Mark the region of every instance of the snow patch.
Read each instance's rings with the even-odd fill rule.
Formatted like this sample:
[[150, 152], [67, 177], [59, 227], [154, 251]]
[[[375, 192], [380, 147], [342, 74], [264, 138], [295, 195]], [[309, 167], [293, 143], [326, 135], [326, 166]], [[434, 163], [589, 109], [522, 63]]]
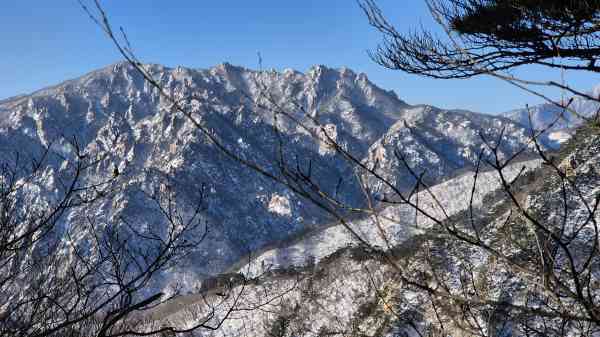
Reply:
[[292, 212], [291, 211], [291, 206], [288, 198], [277, 194], [273, 194], [269, 203], [268, 208], [269, 212], [283, 216], [291, 216]]
[[323, 156], [329, 154], [335, 153], [334, 142], [337, 142], [337, 135], [338, 137], [337, 126], [334, 124], [326, 124], [323, 128], [319, 130], [319, 136], [320, 140], [319, 147], [319, 154]]
[[552, 132], [547, 136], [550, 140], [559, 144], [562, 144], [569, 140], [572, 136], [572, 135], [565, 131], [554, 131], [556, 132]]

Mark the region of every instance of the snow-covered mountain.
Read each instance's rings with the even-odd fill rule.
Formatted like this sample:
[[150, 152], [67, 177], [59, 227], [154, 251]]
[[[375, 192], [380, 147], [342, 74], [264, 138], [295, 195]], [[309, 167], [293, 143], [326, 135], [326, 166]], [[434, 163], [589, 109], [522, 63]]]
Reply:
[[[553, 126], [549, 132], [549, 139], [557, 145], [564, 142], [570, 138], [573, 129], [579, 126], [584, 122], [583, 118], [590, 118], [596, 116], [600, 108], [600, 102], [590, 100], [583, 97], [575, 96], [569, 106], [569, 108], [578, 114], [575, 114], [553, 104], [549, 103], [508, 111], [502, 115], [515, 121], [529, 128], [532, 126], [537, 130], [542, 130], [553, 124]], [[600, 97], [600, 85], [598, 85], [586, 94], [592, 97]]]
[[[326, 213], [280, 184], [245, 167], [225, 156], [197, 130], [187, 117], [173, 110], [172, 104], [151, 87], [134, 68], [126, 63], [119, 63], [56, 86], [0, 102], [0, 150], [34, 157], [49, 146], [54, 154], [47, 161], [47, 178], [38, 187], [38, 192], [51, 194], [60, 187], [58, 177], [65, 162], [74, 154], [66, 142], [75, 139], [86, 154], [99, 159], [84, 179], [92, 183], [117, 174], [121, 185], [114, 195], [92, 210], [73, 210], [65, 217], [64, 226], [84, 212], [105, 223], [126, 219], [128, 223], [141, 229], [161, 225], [160, 211], [149, 204], [145, 197], [162, 188], [166, 182], [176, 190], [178, 204], [187, 212], [204, 196], [203, 220], [210, 226], [209, 236], [169, 278], [199, 279], [224, 270], [243, 256], [264, 246], [326, 226], [331, 220]], [[356, 167], [337, 154], [327, 142], [309, 135], [323, 130], [365, 165], [374, 167], [400, 189], [410, 189], [413, 180], [394, 156], [394, 150], [402, 151], [410, 165], [425, 173], [428, 183], [440, 182], [458, 170], [473, 167], [482, 144], [480, 133], [494, 142], [505, 129], [500, 153], [508, 155], [527, 145], [527, 130], [508, 119], [461, 111], [448, 111], [426, 106], [411, 106], [391, 92], [377, 87], [363, 74], [357, 74], [348, 69], [333, 69], [317, 65], [304, 74], [291, 70], [281, 72], [252, 70], [223, 64], [204, 70], [147, 65], [146, 69], [174, 97], [181, 99], [186, 108], [232, 152], [263, 167], [273, 176], [283, 177], [277, 162], [282, 156], [288, 165], [305, 170], [310, 166], [312, 181], [347, 205], [364, 206], [366, 201], [355, 173]], [[279, 110], [288, 112], [290, 119], [274, 112]], [[315, 119], [324, 129], [314, 124]]]

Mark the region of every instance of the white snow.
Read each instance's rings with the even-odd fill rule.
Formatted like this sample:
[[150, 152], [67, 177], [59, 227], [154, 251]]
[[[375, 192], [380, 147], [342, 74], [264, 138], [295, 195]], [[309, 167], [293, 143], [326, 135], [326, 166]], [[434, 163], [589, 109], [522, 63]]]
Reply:
[[565, 131], [555, 131], [550, 133], [549, 132], [548, 138], [553, 141], [559, 143], [557, 144], [562, 144], [569, 140], [572, 136], [571, 134]]
[[277, 194], [273, 194], [269, 202], [268, 209], [271, 212], [283, 216], [291, 216], [292, 212], [289, 200], [287, 197]]

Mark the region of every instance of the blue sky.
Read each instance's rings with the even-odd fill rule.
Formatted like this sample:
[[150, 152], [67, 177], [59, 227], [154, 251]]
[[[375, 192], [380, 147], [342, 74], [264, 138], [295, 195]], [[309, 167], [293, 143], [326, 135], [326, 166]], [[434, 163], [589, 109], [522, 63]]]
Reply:
[[[121, 25], [125, 28], [136, 51], [143, 61], [175, 66], [179, 65], [202, 68], [225, 62], [257, 69], [257, 52], [262, 53], [264, 68], [293, 68], [303, 72], [316, 63], [334, 67], [346, 66], [358, 72], [365, 72], [373, 82], [386, 89], [392, 89], [403, 99], [412, 104], [426, 103], [445, 108], [463, 108], [481, 112], [496, 113], [540, 102], [540, 100], [495, 79], [487, 78], [453, 81], [427, 79], [381, 68], [368, 58], [366, 51], [375, 47], [381, 38], [370, 26], [354, 0], [262, 0], [258, 1], [236, 0], [203, 1], [191, 0], [102, 0], [115, 25]], [[0, 67], [0, 99], [33, 91], [78, 76], [121, 59], [110, 43], [83, 13], [76, 0], [1, 0], [0, 5], [0, 41], [2, 48]], [[380, 4], [401, 32], [418, 26], [435, 27], [427, 12], [422, 0], [379, 0]], [[598, 74], [566, 74], [567, 82], [577, 88], [585, 90], [600, 82]], [[559, 80], [558, 74], [535, 68], [525, 68], [518, 73], [527, 77]]]

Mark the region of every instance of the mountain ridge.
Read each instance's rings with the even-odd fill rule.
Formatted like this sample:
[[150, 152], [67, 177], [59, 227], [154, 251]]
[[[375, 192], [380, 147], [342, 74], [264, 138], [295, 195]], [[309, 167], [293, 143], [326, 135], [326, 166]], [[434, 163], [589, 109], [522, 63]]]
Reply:
[[[157, 210], [147, 206], [140, 195], [157, 190], [164, 179], [174, 183], [182, 205], [192, 205], [198, 197], [200, 185], [206, 185], [207, 197], [203, 220], [212, 225], [210, 237], [173, 275], [184, 274], [191, 279], [220, 272], [247, 252], [331, 221], [329, 216], [285, 187], [252, 172], [227, 158], [197, 132], [186, 116], [172, 111], [170, 102], [146, 83], [130, 64], [120, 62], [63, 83], [0, 103], [0, 149], [18, 149], [35, 154], [48, 145], [59, 155], [52, 157], [46, 169], [58, 173], [65, 159], [73, 155], [67, 148], [67, 140], [75, 137], [87, 153], [101, 158], [86, 180], [95, 181], [118, 172], [123, 188], [113, 198], [94, 210], [99, 220], [109, 222], [124, 218], [140, 227], [158, 215]], [[326, 192], [339, 197], [342, 203], [358, 207], [365, 206], [359, 182], [354, 178], [355, 167], [337, 155], [328, 143], [314, 138], [291, 120], [279, 120], [275, 132], [273, 110], [259, 108], [259, 104], [276, 104], [316, 133], [321, 129], [311, 121], [317, 120], [341, 146], [370, 166], [377, 160], [381, 165], [382, 173], [408, 190], [412, 180], [405, 170], [394, 164], [394, 148], [410, 149], [409, 165], [425, 164], [431, 183], [440, 181], [455, 170], [476, 163], [475, 151], [484, 145], [476, 134], [480, 131], [497, 138], [503, 125], [509, 130], [506, 134], [513, 139], [499, 150], [508, 155], [527, 144], [527, 131], [507, 119], [473, 113], [458, 113], [427, 106], [412, 107], [395, 95], [371, 83], [366, 76], [347, 69], [337, 70], [317, 65], [305, 73], [259, 71], [223, 64], [208, 69], [198, 70], [182, 67], [170, 68], [159, 65], [144, 66], [173, 98], [186, 98], [185, 107], [231, 151], [264, 167], [272, 174], [279, 176], [278, 159], [279, 135], [283, 136], [284, 160], [292, 167], [311, 162], [313, 179]], [[440, 169], [435, 168], [448, 159], [427, 149], [427, 143], [449, 151], [458, 164]], [[408, 117], [422, 134], [407, 143], [408, 134], [402, 124]], [[157, 287], [163, 287], [173, 280], [166, 276]], [[49, 182], [42, 190], [52, 191], [58, 187]], [[264, 102], [266, 92], [271, 95], [272, 103]], [[66, 218], [76, 218], [81, 214], [75, 211]]]

